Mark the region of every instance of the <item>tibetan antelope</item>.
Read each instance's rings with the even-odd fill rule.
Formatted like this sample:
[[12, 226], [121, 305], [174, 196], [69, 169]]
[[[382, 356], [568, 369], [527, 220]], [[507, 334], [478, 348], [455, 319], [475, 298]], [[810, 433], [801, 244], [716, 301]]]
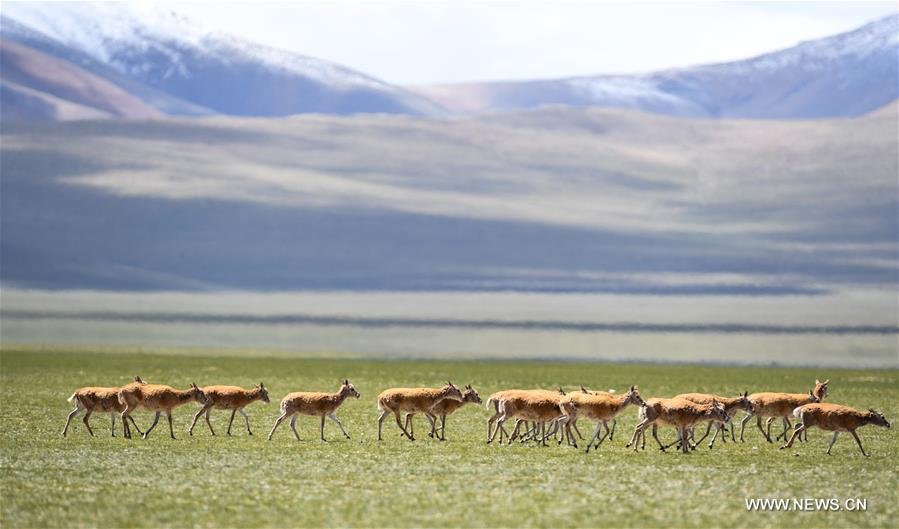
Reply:
[[[558, 427], [558, 419], [562, 416], [560, 401], [565, 395], [561, 388], [557, 391], [541, 390], [519, 390], [505, 394], [499, 405], [501, 415], [497, 420], [492, 435], [488, 442], [492, 441], [498, 432], [507, 435], [509, 444], [519, 436], [521, 427], [529, 421], [536, 423], [533, 434], [533, 439], [545, 446], [547, 437], [553, 433]], [[513, 417], [517, 419], [512, 435], [508, 435], [504, 427], [504, 422]], [[553, 431], [546, 432], [547, 425], [552, 425]]]
[[131, 439], [130, 429], [125, 421], [129, 418], [132, 412], [139, 408], [144, 408], [150, 411], [155, 411], [154, 421], [151, 425], [141, 436], [146, 439], [159, 421], [161, 413], [165, 412], [168, 420], [171, 438], [176, 440], [172, 423], [172, 409], [192, 401], [197, 402], [205, 406], [208, 402], [206, 396], [196, 384], [192, 383], [189, 389], [179, 390], [166, 385], [152, 384], [138, 384], [132, 383], [121, 388], [118, 393], [118, 399], [125, 407], [121, 414], [125, 430], [124, 434], [126, 438]]
[[403, 434], [411, 441], [415, 440], [412, 432], [406, 428], [400, 418], [400, 413], [407, 414], [406, 422], [411, 427], [411, 418], [408, 414], [424, 413], [433, 428], [435, 420], [432, 410], [437, 404], [446, 399], [451, 399], [461, 402], [464, 398], [462, 392], [454, 385], [448, 381], [446, 385], [441, 388], [394, 388], [383, 391], [378, 397], [378, 409], [380, 413], [378, 419], [378, 441], [382, 440], [382, 423], [387, 414], [392, 412], [395, 416], [396, 422]]
[[887, 428], [892, 427], [883, 414], [872, 409], [861, 411], [845, 406], [826, 403], [815, 403], [804, 405], [796, 408], [792, 414], [801, 422], [788, 441], [781, 449], [790, 448], [797, 437], [810, 427], [815, 426], [827, 431], [833, 431], [833, 436], [826, 452], [829, 456], [839, 433], [847, 431], [852, 435], [864, 456], [869, 456], [864, 450], [860, 440], [856, 433], [857, 428], [869, 424]]
[[[82, 411], [86, 411], [83, 421], [90, 435], [95, 435], [88, 421], [93, 412], [104, 413], [109, 413], [111, 418], [111, 435], [115, 438], [115, 428], [116, 416], [124, 410], [124, 405], [118, 401], [118, 393], [121, 387], [83, 387], [74, 392], [67, 400], [75, 405], [74, 410], [68, 415], [62, 436], [66, 436], [71, 420]], [[136, 375], [133, 384], [146, 384], [140, 377]], [[135, 429], [141, 433], [133, 418], [129, 417]]]
[[329, 418], [335, 422], [345, 437], [349, 440], [350, 436], [346, 432], [336, 415], [336, 411], [342, 404], [346, 398], [351, 397], [358, 399], [360, 395], [353, 385], [346, 379], [336, 393], [314, 392], [296, 392], [285, 395], [280, 404], [281, 413], [270, 432], [267, 440], [271, 440], [275, 431], [284, 419], [291, 417], [290, 426], [297, 440], [301, 440], [295, 427], [298, 415], [320, 416], [320, 441], [326, 442], [324, 435], [325, 417]]
[[245, 419], [248, 435], [252, 435], [248, 418], [244, 410], [246, 406], [258, 400], [269, 403], [269, 394], [261, 381], [254, 389], [246, 389], [235, 386], [228, 386], [220, 385], [203, 387], [202, 390], [208, 400], [207, 404], [203, 405], [196, 414], [188, 431], [191, 436], [198, 418], [203, 415], [212, 435], [215, 435], [210, 419], [210, 412], [214, 409], [232, 410], [227, 430], [227, 435], [231, 436], [231, 429], [235, 414], [239, 412]]
[[463, 401], [458, 401], [451, 399], [445, 399], [439, 402], [431, 409], [431, 413], [436, 417], [440, 419], [440, 427], [436, 428], [436, 420], [429, 435], [430, 437], [434, 437], [439, 434], [439, 439], [445, 442], [445, 433], [446, 417], [453, 413], [465, 404], [468, 403], [479, 405], [482, 401], [477, 392], [473, 389], [471, 385], [467, 385], [463, 394]]
[[573, 392], [561, 400], [560, 405], [563, 416], [559, 421], [565, 428], [566, 435], [576, 449], [577, 445], [573, 440], [570, 429], [571, 424], [579, 418], [584, 418], [595, 422], [596, 426], [592, 436], [587, 443], [586, 452], [588, 452], [604, 426], [606, 432], [596, 443], [595, 448], [598, 448], [605, 438], [612, 433], [607, 422], [612, 420], [630, 404], [644, 406], [644, 401], [640, 396], [636, 386], [632, 385], [627, 393], [623, 395], [616, 395], [605, 393], [593, 393]]
[[[752, 414], [753, 407], [748, 397], [748, 392], [744, 392], [736, 397], [729, 398], [711, 394], [695, 393], [687, 393], [678, 395], [674, 398], [682, 398], [700, 404], [708, 404], [715, 400], [722, 404], [729, 418], [732, 419], [734, 415], [737, 411], [742, 410], [748, 414]], [[716, 431], [709, 445], [711, 450], [720, 432], [722, 438], [722, 442], [726, 442], [723, 430], [725, 423], [710, 421], [705, 433], [699, 441], [695, 441], [693, 445], [699, 445], [707, 438], [713, 425], [716, 427]], [[731, 423], [731, 435], [735, 436], [732, 422]], [[733, 436], [731, 440], [736, 440]]]
[[[499, 443], [502, 444], [504, 436], [511, 437], [504, 427], [500, 429], [494, 429], [495, 426], [499, 424], [498, 421], [503, 415], [501, 407], [505, 399], [519, 395], [537, 395], [546, 396], [555, 400], [559, 400], [567, 394], [560, 388], [554, 391], [538, 389], [539, 390], [520, 390], [516, 389], [497, 392], [491, 395], [488, 399], [486, 405], [488, 410], [493, 407], [495, 414], [488, 419], [488, 423], [487, 444], [491, 443], [498, 432], [499, 434]], [[517, 418], [514, 429], [519, 430], [521, 425], [525, 426], [525, 433], [520, 437], [523, 441], [536, 436], [538, 425], [537, 421], [532, 421], [532, 426], [528, 427], [526, 419]], [[555, 420], [551, 422], [555, 424]]]
[[[492, 441], [493, 437], [491, 434], [495, 423], [502, 414], [500, 410], [500, 405], [505, 396], [514, 394], [517, 392], [526, 390], [503, 390], [490, 395], [487, 400], [485, 406], [489, 411], [492, 406], [493, 408], [493, 415], [488, 419], [487, 428], [487, 441], [488, 445]], [[500, 442], [503, 441], [501, 437]]]
[[[744, 441], [745, 424], [755, 415], [758, 428], [769, 443], [773, 443], [770, 430], [772, 421], [779, 417], [783, 421], [784, 431], [776, 439], [783, 437], [785, 441], [792, 427], [789, 420], [794, 409], [805, 404], [822, 402], [827, 395], [829, 380], [821, 382], [816, 379], [814, 388], [807, 394], [773, 393], [775, 392], [756, 393], [749, 395], [748, 400], [752, 403], [753, 412], [742, 419], [740, 441]], [[767, 417], [767, 432], [762, 426], [762, 417]]]
[[[702, 421], [728, 422], [729, 418], [722, 404], [713, 399], [709, 404], [698, 404], [682, 398], [660, 399], [647, 399], [638, 414], [640, 421], [635, 428], [633, 436], [626, 447], [634, 446], [635, 451], [637, 442], [642, 436], [645, 447], [645, 430], [651, 425], [653, 429], [653, 435], [663, 452], [673, 444], [680, 443], [682, 453], [687, 453], [696, 447], [690, 445], [687, 435], [687, 430]], [[677, 431], [677, 441], [666, 446], [662, 444], [657, 435], [657, 425], [674, 427]]]

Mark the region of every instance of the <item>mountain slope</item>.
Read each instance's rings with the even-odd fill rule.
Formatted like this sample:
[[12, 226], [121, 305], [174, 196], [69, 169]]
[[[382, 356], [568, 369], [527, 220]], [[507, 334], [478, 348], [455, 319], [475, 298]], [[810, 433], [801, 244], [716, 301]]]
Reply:
[[736, 62], [677, 69], [641, 75], [607, 75], [551, 80], [423, 86], [412, 89], [455, 111], [471, 113], [536, 107], [551, 104], [621, 107], [677, 116], [755, 118], [813, 118], [863, 115], [896, 99], [899, 94], [899, 75], [896, 70], [899, 57], [899, 15], [894, 15], [870, 23], [854, 31], [803, 43], [791, 48]]
[[[423, 97], [336, 64], [255, 44], [232, 36], [208, 31], [162, 7], [139, 4], [107, 3], [75, 3], [51, 4], [14, 2], [3, 5], [3, 37], [86, 67], [97, 63], [133, 82], [204, 109], [228, 115], [281, 116], [309, 112], [339, 114], [376, 112], [423, 115], [443, 115], [445, 111]], [[151, 98], [132, 92], [162, 111], [173, 114], [193, 113], [168, 110]], [[126, 89], [121, 79], [104, 76]]]
[[[142, 119], [160, 117], [162, 113], [108, 81], [92, 74], [73, 64], [19, 44], [0, 38], [0, 70], [3, 74], [1, 82], [4, 88], [4, 97], [0, 99], [5, 115], [18, 109], [32, 108], [36, 111], [13, 116], [18, 119], [84, 119], [104, 116]], [[34, 98], [29, 105], [16, 98]], [[36, 100], [45, 102], [51, 108], [45, 109]]]
[[895, 285], [897, 269], [896, 117], [880, 113], [855, 119], [795, 121], [685, 119], [612, 109], [554, 109], [450, 120], [421, 119], [393, 116], [303, 116], [282, 120], [229, 118], [5, 124], [0, 155], [0, 267], [5, 284], [36, 288], [289, 290], [299, 289], [502, 290], [721, 294], [813, 294], [845, 284]]

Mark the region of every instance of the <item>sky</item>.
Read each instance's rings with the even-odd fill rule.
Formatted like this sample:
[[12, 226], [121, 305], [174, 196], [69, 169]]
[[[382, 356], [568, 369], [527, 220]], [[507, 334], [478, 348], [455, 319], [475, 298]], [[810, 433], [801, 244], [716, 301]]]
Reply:
[[447, 2], [177, 2], [166, 5], [208, 27], [232, 33], [268, 45], [340, 63], [395, 84], [424, 84], [492, 80], [515, 80], [615, 73], [635, 73], [697, 64], [735, 60], [794, 45], [799, 42], [849, 30], [898, 10], [894, 2]]

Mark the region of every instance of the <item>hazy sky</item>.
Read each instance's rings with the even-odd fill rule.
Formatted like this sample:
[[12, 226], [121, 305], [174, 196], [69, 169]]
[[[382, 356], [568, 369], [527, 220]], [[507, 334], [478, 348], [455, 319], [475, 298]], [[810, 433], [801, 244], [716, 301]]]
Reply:
[[246, 3], [175, 3], [172, 8], [206, 25], [281, 48], [334, 61], [397, 84], [540, 78], [610, 73], [636, 72], [743, 58], [792, 45], [805, 40], [852, 29], [868, 21], [896, 12], [896, 2], [748, 2], [744, 3], [678, 2], [647, 3], [551, 2], [330, 2]]

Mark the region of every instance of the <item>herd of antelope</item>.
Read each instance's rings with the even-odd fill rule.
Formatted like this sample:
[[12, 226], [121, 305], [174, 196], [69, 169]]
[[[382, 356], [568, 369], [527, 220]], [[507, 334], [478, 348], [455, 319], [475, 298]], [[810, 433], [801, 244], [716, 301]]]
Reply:
[[[585, 446], [586, 453], [613, 439], [618, 416], [630, 405], [636, 406], [638, 422], [626, 447], [645, 449], [646, 430], [650, 428], [662, 452], [676, 444], [684, 454], [696, 449], [715, 428], [709, 447], [713, 448], [718, 436], [725, 443], [729, 424], [731, 441], [737, 442], [732, 418], [741, 411], [746, 414], [741, 423], [739, 440], [744, 441], [745, 426], [754, 416], [759, 430], [769, 443], [783, 439], [782, 449], [789, 448], [813, 426], [833, 432], [827, 455], [841, 432], [849, 432], [867, 457], [855, 429], [868, 424], [889, 428], [890, 424], [882, 414], [872, 409], [861, 411], [845, 406], [821, 402], [827, 397], [829, 380], [817, 381], [807, 394], [769, 392], [749, 394], [745, 392], [732, 398], [700, 393], [686, 393], [670, 398], [642, 399], [635, 385], [625, 393], [592, 391], [582, 387], [568, 394], [563, 390], [505, 390], [490, 395], [486, 402], [487, 410], [494, 412], [487, 422], [487, 443], [535, 442], [545, 446], [550, 439], [576, 447], [584, 438], [576, 424], [581, 419], [592, 421], [596, 426]], [[67, 418], [62, 435], [66, 435], [72, 419], [81, 412], [88, 432], [94, 435], [88, 419], [94, 412], [111, 413], [111, 432], [114, 437], [116, 414], [121, 416], [124, 438], [132, 438], [131, 426], [146, 440], [165, 412], [173, 440], [172, 409], [194, 401], [200, 406], [188, 431], [191, 436], [199, 418], [203, 416], [211, 434], [216, 435], [209, 418], [213, 409], [231, 410], [227, 433], [230, 437], [235, 414], [240, 413], [245, 420], [248, 435], [252, 435], [249, 418], [244, 409], [255, 401], [269, 402], [268, 392], [262, 383], [251, 389], [222, 385], [199, 387], [195, 384], [184, 390], [158, 384], [149, 384], [136, 376], [134, 381], [122, 387], [85, 387], [74, 392], [69, 399], [76, 406]], [[387, 414], [393, 414], [402, 436], [414, 441], [413, 417], [417, 414], [425, 415], [431, 427], [428, 436], [442, 441], [446, 439], [446, 418], [467, 403], [482, 404], [481, 398], [470, 384], [462, 390], [450, 382], [440, 388], [391, 388], [378, 395], [378, 440], [382, 440], [382, 423]], [[348, 397], [359, 398], [360, 394], [347, 379], [336, 392], [296, 392], [285, 395], [280, 404], [280, 412], [268, 436], [269, 441], [281, 423], [288, 418], [296, 439], [301, 440], [295, 424], [299, 415], [320, 416], [320, 440], [324, 441], [325, 418], [331, 419], [347, 439], [351, 438], [335, 414]], [[142, 433], [131, 414], [142, 408], [156, 413], [152, 424]], [[677, 439], [668, 445], [663, 444], [656, 433], [659, 425], [676, 429]], [[779, 418], [784, 430], [772, 439], [771, 424]], [[693, 430], [702, 423], [708, 423], [704, 434], [698, 441]], [[510, 432], [505, 428], [509, 419], [515, 419]], [[790, 421], [791, 415], [798, 420], [795, 429]]]

